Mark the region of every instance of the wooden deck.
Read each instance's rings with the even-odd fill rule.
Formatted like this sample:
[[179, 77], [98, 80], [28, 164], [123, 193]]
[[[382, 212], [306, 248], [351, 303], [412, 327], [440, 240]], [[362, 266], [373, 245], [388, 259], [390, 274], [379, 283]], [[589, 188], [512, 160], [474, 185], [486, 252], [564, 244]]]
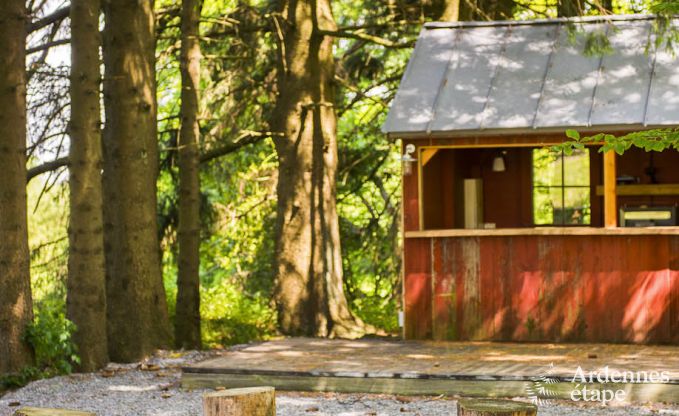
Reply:
[[222, 387], [237, 387], [271, 385], [281, 390], [359, 392], [405, 394], [436, 394], [501, 397], [526, 396], [526, 386], [541, 375], [560, 380], [553, 389], [557, 397], [568, 398], [574, 386], [571, 382], [579, 365], [586, 372], [609, 368], [609, 372], [661, 372], [666, 371], [670, 380], [664, 383], [616, 383], [602, 387], [626, 390], [628, 401], [640, 402], [655, 401], [679, 402], [679, 346], [650, 346], [611, 344], [562, 344], [405, 341], [363, 340], [358, 341], [293, 338], [253, 345], [241, 350], [228, 352], [219, 357], [183, 368], [182, 385], [187, 388]]

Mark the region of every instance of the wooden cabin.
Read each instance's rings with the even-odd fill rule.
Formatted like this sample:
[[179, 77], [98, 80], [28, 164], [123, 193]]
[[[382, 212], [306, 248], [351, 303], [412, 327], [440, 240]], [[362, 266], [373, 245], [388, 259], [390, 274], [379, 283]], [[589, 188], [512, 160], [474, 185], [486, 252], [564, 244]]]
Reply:
[[[653, 18], [646, 16], [613, 16], [604, 21], [599, 18], [426, 24], [422, 30], [383, 129], [393, 139], [403, 140], [403, 273], [404, 335], [406, 339], [580, 342], [661, 343], [679, 344], [679, 231], [677, 213], [679, 202], [679, 151], [650, 152], [632, 148], [620, 157], [611, 152], [602, 154], [596, 145], [569, 155], [551, 152], [547, 146], [566, 140], [565, 129], [575, 129], [585, 136], [601, 132], [618, 134], [654, 128], [679, 126], [679, 62], [665, 47], [654, 48]], [[611, 49], [607, 54], [583, 54], [585, 42], [598, 34], [609, 38]]]

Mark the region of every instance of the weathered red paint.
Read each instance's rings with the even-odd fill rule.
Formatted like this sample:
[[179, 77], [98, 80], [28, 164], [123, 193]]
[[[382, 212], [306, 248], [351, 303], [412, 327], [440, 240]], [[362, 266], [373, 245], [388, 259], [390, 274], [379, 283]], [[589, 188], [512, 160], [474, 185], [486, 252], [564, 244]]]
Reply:
[[406, 337], [418, 339], [533, 341], [627, 342], [634, 343], [679, 343], [679, 235], [626, 236], [622, 235], [576, 236], [530, 236], [407, 238], [405, 242], [405, 285]]
[[430, 240], [426, 239], [407, 239], [404, 243], [404, 250], [415, 255], [404, 258], [404, 288], [405, 332], [405, 337], [409, 339], [425, 339], [431, 337], [432, 319], [432, 293]]

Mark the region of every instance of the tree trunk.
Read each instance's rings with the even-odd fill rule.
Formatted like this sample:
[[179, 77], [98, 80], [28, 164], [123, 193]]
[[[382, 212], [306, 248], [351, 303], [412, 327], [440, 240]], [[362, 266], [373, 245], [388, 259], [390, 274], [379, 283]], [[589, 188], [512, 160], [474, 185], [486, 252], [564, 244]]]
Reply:
[[460, 2], [465, 0], [435, 0], [431, 2], [430, 10], [426, 10], [428, 15], [432, 17], [434, 21], [445, 21], [447, 22], [458, 21], [460, 16]]
[[157, 227], [157, 206], [156, 183], [158, 168], [158, 151], [156, 117], [155, 50], [153, 0], [105, 0], [104, 7], [106, 21], [104, 33], [104, 60], [105, 66], [104, 89], [106, 120], [104, 135], [104, 207], [107, 290], [107, 309], [109, 354], [112, 360], [127, 362], [137, 360], [159, 348], [168, 346], [171, 335], [161, 271]]
[[2, 177], [0, 181], [0, 375], [15, 372], [32, 362], [32, 349], [22, 340], [26, 327], [32, 320], [32, 301], [30, 283], [29, 254], [27, 230], [26, 163], [26, 83], [25, 56], [27, 13], [24, 0], [5, 0], [0, 8], [0, 47], [3, 57], [0, 66], [0, 166], [2, 170]]
[[275, 263], [276, 283], [275, 293], [281, 330], [290, 335], [357, 337], [364, 333], [364, 324], [351, 314], [344, 294], [336, 196], [337, 146], [333, 79], [334, 73], [333, 38], [319, 34], [318, 29], [333, 30], [335, 26], [329, 0], [279, 0], [282, 18], [276, 20], [279, 45], [279, 93], [272, 122], [273, 129], [284, 134], [274, 140], [279, 160], [279, 165]]
[[92, 35], [99, 30], [100, 0], [72, 0], [70, 9], [71, 31], [71, 82], [70, 87], [71, 103], [69, 171], [70, 199], [69, 248], [67, 290], [67, 314], [77, 327], [74, 337], [80, 357], [80, 370], [90, 372], [99, 369], [108, 362], [106, 323], [105, 264], [103, 242], [102, 186], [101, 179], [100, 80], [99, 37]]
[[573, 17], [583, 15], [584, 11], [584, 6], [582, 0], [559, 0], [557, 6], [557, 13], [559, 17]]
[[199, 41], [199, 21], [202, 1], [196, 0], [183, 0], [181, 16], [181, 73], [182, 81], [181, 104], [181, 129], [178, 141], [179, 194], [178, 227], [178, 287], [175, 322], [175, 343], [178, 348], [201, 348], [199, 275], [200, 217], [199, 143], [199, 126], [198, 121], [201, 53]]
[[471, 21], [505, 20], [511, 19], [513, 18], [514, 0], [461, 0], [461, 7], [460, 20]]
[[252, 387], [250, 388], [238, 388], [208, 393], [203, 396], [203, 408], [205, 416], [275, 416], [276, 412], [275, 399], [275, 391], [273, 387]]

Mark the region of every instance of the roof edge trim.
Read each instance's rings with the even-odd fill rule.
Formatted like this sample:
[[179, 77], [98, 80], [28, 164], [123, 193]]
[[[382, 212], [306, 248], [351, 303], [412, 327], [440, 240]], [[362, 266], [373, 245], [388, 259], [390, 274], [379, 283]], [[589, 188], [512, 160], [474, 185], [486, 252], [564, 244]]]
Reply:
[[487, 21], [483, 22], [472, 21], [447, 22], [429, 22], [424, 24], [424, 29], [444, 29], [474, 27], [492, 27], [513, 26], [536, 25], [545, 25], [569, 23], [601, 23], [617, 21], [628, 21], [653, 20], [658, 17], [654, 14], [635, 14], [633, 15], [619, 15], [597, 16], [571, 17], [565, 17], [546, 19], [520, 20]]

